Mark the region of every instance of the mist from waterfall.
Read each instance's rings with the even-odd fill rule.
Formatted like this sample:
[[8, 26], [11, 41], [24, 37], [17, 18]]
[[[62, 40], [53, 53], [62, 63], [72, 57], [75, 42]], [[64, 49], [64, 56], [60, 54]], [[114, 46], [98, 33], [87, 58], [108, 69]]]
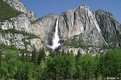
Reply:
[[47, 45], [49, 46], [48, 47], [52, 49], [53, 51], [58, 47], [60, 46], [59, 39], [60, 41], [58, 33], [58, 18], [56, 21], [55, 31], [52, 41], [52, 46]]

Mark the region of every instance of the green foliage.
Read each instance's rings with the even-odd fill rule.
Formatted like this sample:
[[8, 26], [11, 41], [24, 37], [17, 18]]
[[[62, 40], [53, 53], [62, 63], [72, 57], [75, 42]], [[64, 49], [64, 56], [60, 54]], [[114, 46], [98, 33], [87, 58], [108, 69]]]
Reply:
[[57, 55], [52, 58], [48, 58], [46, 71], [46, 75], [47, 77], [46, 78], [54, 80], [53, 79], [59, 80], [68, 79], [73, 79], [73, 75], [76, 73], [76, 69], [75, 65], [76, 61], [74, 56], [72, 55]]
[[94, 74], [97, 68], [97, 66], [96, 59], [90, 54], [85, 54], [83, 55], [78, 59], [77, 63], [78, 75], [81, 79], [86, 80], [88, 80], [94, 77]]
[[46, 57], [44, 48], [41, 49], [37, 52], [35, 48], [32, 53], [32, 59], [31, 57], [32, 62], [36, 64], [40, 64], [41, 60], [45, 60], [45, 56]]
[[0, 0], [0, 20], [7, 20], [13, 17], [15, 17], [20, 14], [22, 13], [20, 12], [15, 10], [6, 3], [2, 1], [4, 0]]
[[33, 34], [22, 31], [20, 31], [13, 29], [4, 30], [0, 29], [0, 33], [3, 35], [10, 33], [13, 34], [23, 34], [24, 36], [28, 36], [28, 39], [35, 38], [39, 38], [39, 37]]
[[67, 40], [66, 39], [65, 45], [77, 48], [79, 47], [83, 48], [87, 48], [88, 46], [84, 44], [83, 40], [79, 38], [81, 37], [79, 35], [75, 35], [77, 36], [74, 36], [70, 38]]
[[16, 75], [14, 75], [14, 78], [17, 80], [34, 80], [36, 78], [34, 74], [34, 71], [36, 68], [34, 64], [35, 63], [29, 62], [25, 62], [27, 61], [21, 62], [23, 61], [18, 61], [17, 63], [17, 67], [18, 69], [16, 73]]
[[[1, 60], [0, 60], [0, 65], [2, 65], [0, 66], [0, 79], [12, 79], [14, 74], [14, 76], [17, 70], [17, 65], [16, 65], [16, 62], [14, 62], [18, 60], [18, 56], [17, 53], [19, 52], [16, 50], [15, 49], [6, 48], [6, 46], [2, 46], [2, 48], [0, 47], [1, 49], [0, 49], [1, 50], [1, 53], [0, 53], [1, 54], [0, 57], [1, 57]], [[6, 49], [4, 50], [4, 48], [6, 48]], [[3, 48], [3, 47], [5, 47]]]
[[121, 75], [121, 49], [114, 49], [107, 51], [106, 54], [105, 54], [101, 56], [101, 61], [100, 59], [101, 63], [101, 72], [104, 77], [108, 77], [106, 76], [113, 77], [120, 77]]
[[[89, 54], [78, 55], [78, 57], [71, 54], [59, 53], [59, 52], [54, 54], [53, 56], [45, 56], [45, 51], [43, 47], [38, 53], [35, 49], [33, 52], [21, 51], [13, 47], [9, 47], [4, 45], [0, 45], [0, 80], [63, 80], [67, 79], [88, 80], [101, 80], [108, 77], [121, 77], [121, 49], [115, 49], [107, 51], [105, 54], [95, 55], [95, 56], [91, 54], [87, 53]], [[31, 54], [32, 54], [32, 56], [28, 56]], [[20, 54], [22, 55], [17, 55]]]
[[119, 40], [117, 36], [113, 34], [112, 33], [111, 40], [116, 42], [117, 41]]

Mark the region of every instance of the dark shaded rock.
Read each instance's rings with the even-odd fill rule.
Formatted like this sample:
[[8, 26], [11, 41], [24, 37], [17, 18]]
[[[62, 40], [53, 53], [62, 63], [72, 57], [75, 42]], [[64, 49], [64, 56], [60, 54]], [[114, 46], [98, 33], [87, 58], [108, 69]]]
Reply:
[[121, 47], [121, 26], [119, 22], [118, 22], [114, 19], [112, 14], [104, 11], [102, 10], [97, 10], [95, 13], [96, 18], [101, 30], [101, 32], [104, 38], [110, 47]]

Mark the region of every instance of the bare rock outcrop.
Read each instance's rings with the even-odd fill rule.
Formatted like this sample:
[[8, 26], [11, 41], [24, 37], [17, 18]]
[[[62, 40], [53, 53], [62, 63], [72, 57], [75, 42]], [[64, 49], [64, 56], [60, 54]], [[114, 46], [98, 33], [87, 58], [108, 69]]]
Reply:
[[[46, 16], [39, 19], [36, 18], [34, 13], [26, 8], [19, 0], [2, 0], [5, 2], [11, 6], [9, 7], [11, 7], [18, 11], [22, 12], [21, 14], [9, 19], [10, 20], [2, 20], [0, 23], [0, 44], [4, 44], [10, 46], [14, 46], [19, 49], [24, 49], [28, 51], [32, 51], [35, 47], [38, 52], [40, 48], [44, 47], [48, 48], [48, 46], [52, 46], [53, 44], [53, 40], [55, 32], [59, 32], [56, 34], [58, 35], [60, 40], [58, 43], [61, 45], [56, 48], [60, 51], [68, 52], [71, 52], [75, 54], [80, 53], [84, 53], [88, 52], [93, 53], [101, 53], [106, 50], [107, 47], [116, 47], [120, 48], [121, 46], [121, 24], [116, 21], [110, 13], [100, 10], [95, 11], [91, 11], [89, 7], [84, 5], [82, 6], [80, 6], [76, 9], [71, 9], [67, 11], [64, 12], [58, 16], [54, 14], [51, 14]], [[54, 31], [57, 29], [59, 31]], [[58, 24], [56, 23], [58, 20]]]

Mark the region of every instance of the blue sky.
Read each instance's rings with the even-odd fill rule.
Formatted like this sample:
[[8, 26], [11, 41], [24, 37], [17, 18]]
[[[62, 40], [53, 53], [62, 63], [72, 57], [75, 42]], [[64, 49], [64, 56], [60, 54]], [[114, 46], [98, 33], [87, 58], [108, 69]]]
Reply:
[[116, 20], [118, 20], [121, 24], [121, 0], [21, 0], [22, 2], [28, 9], [33, 10], [36, 15], [41, 18], [41, 17], [49, 14], [50, 13], [54, 13], [58, 15], [64, 11], [68, 10], [69, 9], [77, 8], [79, 6], [84, 4], [85, 5], [89, 6], [91, 9], [92, 10], [94, 10], [101, 9], [109, 12], [112, 13]]

